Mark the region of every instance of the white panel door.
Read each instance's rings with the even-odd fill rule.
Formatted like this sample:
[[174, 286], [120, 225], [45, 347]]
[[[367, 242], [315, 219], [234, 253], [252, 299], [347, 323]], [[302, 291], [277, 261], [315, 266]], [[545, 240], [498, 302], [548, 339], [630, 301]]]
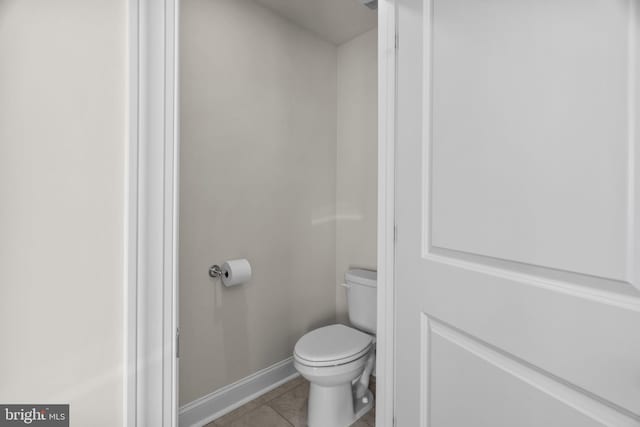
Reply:
[[398, 0], [398, 89], [396, 201], [396, 418], [398, 427], [640, 426], [640, 134], [638, 105], [640, 89], [640, 0]]

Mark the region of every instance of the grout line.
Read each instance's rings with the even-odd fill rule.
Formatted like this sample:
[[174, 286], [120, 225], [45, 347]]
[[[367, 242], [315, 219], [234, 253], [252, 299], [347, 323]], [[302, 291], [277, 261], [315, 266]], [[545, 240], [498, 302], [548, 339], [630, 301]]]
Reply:
[[[259, 407], [259, 406], [251, 410], [246, 410], [246, 412], [240, 412], [241, 409], [249, 405], [257, 399], [254, 399], [237, 408], [232, 411], [213, 421], [215, 423], [214, 426], [219, 427], [225, 427], [231, 424], [240, 418], [243, 417]], [[224, 423], [220, 422], [220, 420], [226, 417], [235, 411], [239, 411], [240, 413], [234, 416], [229, 417], [229, 419]]]
[[[230, 422], [224, 425], [220, 425], [220, 427], [225, 427], [226, 425], [230, 425], [234, 423], [236, 421], [241, 418], [247, 417], [254, 412], [264, 407], [268, 407], [274, 411], [279, 416], [292, 427], [294, 427], [289, 421], [288, 419], [287, 419], [274, 408], [269, 405], [265, 403], [260, 405], [253, 409], [229, 421]], [[254, 426], [257, 427], [261, 427], [259, 426]]]
[[277, 409], [267, 403], [266, 402], [264, 406], [268, 406], [270, 408], [275, 412], [283, 419], [292, 427], [295, 427], [291, 421], [277, 410]]
[[[290, 391], [291, 391], [303, 384], [304, 383], [300, 383], [300, 384], [293, 386], [290, 388], [284, 389], [282, 392], [275, 395], [271, 398], [262, 402], [265, 404], [270, 402]], [[298, 380], [298, 378], [294, 378], [294, 379], [284, 384], [277, 388], [281, 388], [286, 385]]]
[[[274, 396], [274, 399], [272, 399], [267, 402], [264, 403], [272, 409], [279, 415], [290, 425], [293, 427], [295, 427], [293, 423], [287, 416], [283, 414], [276, 408], [269, 403], [273, 402], [276, 398]], [[306, 380], [303, 380], [298, 384], [292, 387], [285, 392], [278, 396], [279, 397], [287, 393], [290, 393], [299, 388], [302, 387], [306, 386]], [[293, 380], [292, 381], [292, 382], [298, 380], [297, 378]], [[308, 395], [307, 398], [308, 400]]]
[[[229, 425], [241, 418], [247, 416], [258, 409], [262, 407], [267, 406], [273, 410], [290, 425], [294, 427], [292, 423], [288, 419], [269, 404], [271, 402], [275, 399], [280, 397], [285, 394], [295, 389], [304, 383], [297, 384], [289, 388], [285, 388], [285, 386], [294, 382], [298, 380], [298, 378], [295, 378], [281, 385], [267, 394], [279, 389], [282, 389], [283, 391], [274, 395], [273, 397], [263, 402], [259, 405], [252, 409], [242, 413], [229, 419], [227, 423], [221, 424], [216, 421], [218, 420], [213, 420], [213, 425], [217, 427], [224, 427]], [[255, 402], [263, 397], [264, 395], [256, 398], [235, 409], [234, 411], [239, 410]]]
[[[295, 427], [292, 421], [290, 420], [273, 406], [271, 404], [274, 400], [302, 386], [306, 385], [304, 381], [299, 382], [301, 383], [285, 389], [268, 400], [264, 401], [260, 405], [229, 420], [229, 422], [224, 424], [218, 424], [215, 419], [211, 424], [216, 427], [224, 427], [229, 425], [241, 418], [248, 416], [252, 413], [263, 407], [268, 407], [284, 420], [290, 427]], [[295, 378], [290, 381], [280, 386], [276, 389], [285, 387], [286, 385], [299, 380], [299, 378]], [[261, 398], [259, 397], [246, 403], [235, 410], [239, 409]], [[362, 421], [367, 425], [373, 427], [367, 422]], [[375, 411], [375, 406], [370, 410]], [[375, 379], [372, 380], [375, 384]], [[370, 387], [372, 384], [370, 381]]]

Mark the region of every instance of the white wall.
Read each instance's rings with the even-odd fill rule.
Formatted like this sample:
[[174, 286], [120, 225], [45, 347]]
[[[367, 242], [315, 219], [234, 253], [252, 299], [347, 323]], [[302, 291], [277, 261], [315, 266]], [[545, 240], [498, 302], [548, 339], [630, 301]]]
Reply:
[[[335, 252], [336, 124], [336, 47], [249, 0], [183, 0], [181, 4], [181, 160], [180, 293], [181, 355], [180, 366], [180, 400], [182, 405], [291, 356], [296, 340], [307, 331], [335, 320]], [[244, 256], [251, 261], [254, 273], [251, 283], [228, 290], [206, 275], [210, 264]]]
[[0, 403], [71, 403], [71, 426], [119, 426], [122, 419], [123, 299], [122, 276], [126, 70], [126, 2], [122, 0], [1, 0], [0, 5], [0, 201], [0, 335], [3, 341], [0, 356]]
[[[376, 269], [377, 237], [377, 29], [373, 29], [338, 47], [337, 156], [336, 207], [336, 280], [338, 284], [344, 283], [344, 273], [350, 268], [356, 267], [372, 269]], [[338, 286], [336, 296], [338, 321], [347, 322], [346, 296], [343, 288]]]

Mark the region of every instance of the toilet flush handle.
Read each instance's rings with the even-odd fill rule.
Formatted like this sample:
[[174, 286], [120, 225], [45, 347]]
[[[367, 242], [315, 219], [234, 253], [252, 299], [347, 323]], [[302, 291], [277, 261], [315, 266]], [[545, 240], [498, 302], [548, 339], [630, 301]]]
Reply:
[[344, 283], [343, 283], [339, 285], [346, 288], [347, 288], [347, 289], [352, 287], [352, 285]]

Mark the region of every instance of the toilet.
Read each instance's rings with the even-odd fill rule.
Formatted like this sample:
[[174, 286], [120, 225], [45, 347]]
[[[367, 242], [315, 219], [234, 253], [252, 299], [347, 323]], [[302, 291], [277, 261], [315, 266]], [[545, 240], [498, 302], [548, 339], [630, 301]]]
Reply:
[[322, 327], [309, 332], [299, 339], [294, 348], [294, 365], [300, 374], [310, 382], [307, 427], [347, 427], [364, 415], [373, 407], [373, 396], [368, 387], [369, 377], [375, 366], [375, 343], [377, 299], [376, 293], [377, 273], [371, 270], [353, 269], [345, 273], [345, 285], [347, 295], [349, 320], [354, 327], [337, 324]]

